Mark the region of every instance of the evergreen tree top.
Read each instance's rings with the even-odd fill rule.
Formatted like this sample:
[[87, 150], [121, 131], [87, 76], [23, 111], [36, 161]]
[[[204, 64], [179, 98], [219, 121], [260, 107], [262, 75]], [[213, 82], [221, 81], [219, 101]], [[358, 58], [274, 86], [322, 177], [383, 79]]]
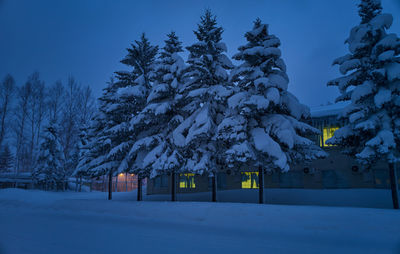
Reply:
[[247, 40], [247, 41], [255, 43], [265, 40], [265, 39], [268, 35], [268, 25], [266, 24], [262, 24], [261, 19], [257, 18], [254, 22], [253, 30], [246, 33], [245, 36]]
[[[171, 33], [167, 34], [167, 38], [168, 39], [164, 40], [165, 44], [160, 53], [159, 59], [156, 62], [154, 70], [155, 72], [155, 79], [156, 83], [160, 84], [164, 84], [166, 83], [171, 84], [174, 78], [177, 78], [177, 81], [180, 81], [182, 72], [185, 67], [183, 59], [179, 56], [178, 52], [183, 52], [182, 43], [179, 39], [177, 35], [172, 31]], [[152, 89], [158, 90], [161, 87], [153, 87]], [[153, 86], [157, 86], [157, 84], [153, 84]]]
[[198, 25], [198, 30], [194, 32], [198, 40], [202, 42], [207, 42], [212, 41], [217, 43], [217, 42], [221, 41], [222, 38], [223, 28], [217, 26], [216, 16], [212, 14], [210, 9], [206, 9], [205, 13], [201, 17], [200, 23]]
[[286, 73], [286, 66], [282, 58], [281, 59], [280, 40], [276, 36], [268, 33], [268, 24], [262, 24], [261, 19], [257, 19], [254, 23], [253, 29], [245, 34], [248, 43], [238, 48], [239, 52], [233, 56], [234, 59], [240, 61], [245, 61], [231, 72], [231, 80], [239, 83], [237, 84], [245, 89], [255, 88], [261, 92], [270, 87], [275, 87], [281, 91], [287, 90], [289, 79]]
[[221, 42], [223, 29], [217, 26], [216, 17], [212, 15], [210, 10], [206, 10], [198, 25], [198, 30], [194, 32], [199, 41], [185, 48], [190, 52], [187, 62], [189, 65], [184, 76], [188, 80], [187, 85], [191, 89], [196, 89], [200, 87], [208, 87], [226, 82], [228, 78], [227, 70], [232, 69], [234, 66], [228, 57], [223, 53], [227, 51], [225, 43]]
[[173, 53], [182, 52], [183, 52], [182, 46], [182, 42], [180, 41], [179, 40], [178, 36], [176, 35], [174, 31], [170, 32], [172, 33], [167, 34], [168, 39], [163, 42], [165, 42], [165, 46], [161, 49], [163, 50], [160, 54], [160, 58], [170, 57]]
[[381, 1], [379, 0], [362, 0], [360, 4], [358, 5], [359, 9], [358, 14], [359, 12], [359, 15], [362, 19], [362, 24], [367, 23], [375, 17], [380, 14], [382, 10]]
[[140, 40], [135, 40], [135, 44], [131, 44], [131, 48], [127, 48], [128, 53], [126, 57], [121, 61], [121, 63], [134, 67], [133, 72], [134, 73], [138, 74], [138, 76], [143, 75], [147, 75], [151, 68], [151, 63], [154, 62], [155, 57], [158, 51], [158, 46], [152, 46], [147, 38], [143, 32]]

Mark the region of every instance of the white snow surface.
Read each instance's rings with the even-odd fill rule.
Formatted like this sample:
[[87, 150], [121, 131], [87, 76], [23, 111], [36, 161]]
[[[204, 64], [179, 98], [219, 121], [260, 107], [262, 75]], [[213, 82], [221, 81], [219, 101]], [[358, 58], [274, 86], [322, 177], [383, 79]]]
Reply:
[[332, 116], [336, 116], [340, 114], [343, 110], [343, 109], [351, 103], [347, 102], [340, 102], [333, 104], [320, 106], [312, 107], [310, 109], [311, 117], [319, 117]]
[[251, 135], [252, 135], [255, 148], [259, 151], [268, 154], [266, 155], [273, 158], [273, 163], [277, 166], [284, 171], [288, 171], [289, 169], [286, 156], [281, 149], [280, 145], [276, 142], [267, 134], [263, 128], [256, 128], [252, 130]]
[[380, 108], [384, 105], [383, 104], [390, 101], [392, 97], [391, 91], [388, 89], [384, 88], [380, 88], [378, 92], [374, 97], [374, 102], [377, 107]]
[[[105, 200], [106, 193], [45, 192], [33, 190], [3, 189], [0, 193], [0, 253], [36, 254], [107, 253], [179, 253], [185, 250], [189, 253], [380, 253], [400, 253], [400, 212], [390, 209], [308, 206], [263, 205], [236, 203], [180, 202], [167, 202], [169, 195], [144, 196], [145, 202], [135, 202], [136, 192], [114, 193], [112, 202]], [[323, 204], [373, 204], [377, 207], [390, 207], [390, 191], [372, 189], [326, 190], [265, 189], [267, 203], [292, 203], [296, 200], [302, 204], [319, 202]], [[218, 199], [225, 201], [247, 197], [251, 197], [254, 202], [257, 198], [257, 190], [237, 190], [218, 192]], [[178, 194], [178, 200], [210, 200], [210, 193], [197, 193], [195, 194]]]
[[396, 79], [400, 79], [400, 64], [398, 63], [391, 63], [391, 64], [387, 66], [387, 72], [388, 80], [390, 81], [394, 81]]

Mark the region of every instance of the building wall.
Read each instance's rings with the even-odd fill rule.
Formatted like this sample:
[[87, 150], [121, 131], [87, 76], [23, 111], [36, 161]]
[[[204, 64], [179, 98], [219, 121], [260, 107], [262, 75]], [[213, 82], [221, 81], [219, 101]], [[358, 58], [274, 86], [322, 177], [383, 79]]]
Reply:
[[[264, 176], [264, 184], [265, 188], [293, 188], [316, 189], [332, 189], [355, 188], [390, 188], [390, 180], [388, 171], [383, 164], [379, 164], [375, 167], [364, 170], [360, 167], [356, 172], [352, 167], [336, 168], [342, 164], [348, 164], [348, 162], [338, 162], [331, 165], [329, 169], [322, 160], [318, 162], [307, 166], [315, 167], [306, 174], [304, 170], [294, 169], [286, 173], [278, 172], [266, 172]], [[195, 188], [180, 188], [178, 179], [176, 185], [177, 189], [177, 193], [183, 193], [206, 192], [211, 190], [209, 183], [209, 177], [200, 175], [195, 175]], [[218, 186], [218, 190], [242, 189], [242, 175], [239, 173], [227, 175], [221, 172], [220, 178], [223, 174], [226, 179], [226, 184], [223, 186]], [[169, 176], [165, 176], [168, 180], [168, 185], [160, 188], [154, 185], [154, 179], [148, 179], [147, 194], [166, 194], [170, 193], [170, 186], [172, 178]], [[400, 185], [400, 169], [397, 167], [397, 180]], [[318, 168], [318, 164], [325, 167]], [[254, 188], [258, 188], [258, 179], [257, 184]]]
[[[122, 174], [118, 174], [118, 176], [114, 176], [112, 180], [112, 187], [114, 192], [120, 192], [131, 191], [135, 189], [137, 189], [137, 176], [133, 174], [129, 174], [121, 173]], [[108, 176], [103, 176], [96, 178], [92, 179], [91, 186], [92, 186], [92, 190], [108, 192]]]
[[[322, 147], [329, 155], [327, 158], [316, 160], [310, 163], [299, 163], [293, 166], [290, 171], [286, 173], [282, 173], [278, 171], [267, 170], [264, 177], [264, 186], [267, 188], [296, 188], [319, 189], [354, 188], [390, 188], [390, 180], [387, 165], [383, 162], [379, 162], [368, 169], [359, 164], [352, 158], [341, 153], [340, 148], [325, 144], [325, 141], [332, 136], [334, 131], [345, 124], [342, 120], [338, 120], [336, 115], [322, 115], [311, 119], [308, 123], [321, 131], [321, 135], [316, 135], [309, 138]], [[241, 189], [243, 180], [243, 172], [225, 174], [229, 171], [219, 173], [219, 179], [224, 178], [223, 182], [218, 184], [218, 188], [223, 190], [236, 189]], [[209, 177], [205, 176], [195, 175], [195, 188], [179, 188], [179, 179], [177, 179], [177, 193], [198, 192], [210, 191]], [[165, 194], [170, 193], [170, 177], [164, 176], [168, 178], [167, 184], [162, 187], [154, 183], [154, 179], [150, 179], [148, 182], [147, 194]], [[397, 169], [398, 181], [400, 185], [400, 170]], [[256, 171], [253, 176], [257, 177]], [[244, 171], [252, 171], [248, 169]]]

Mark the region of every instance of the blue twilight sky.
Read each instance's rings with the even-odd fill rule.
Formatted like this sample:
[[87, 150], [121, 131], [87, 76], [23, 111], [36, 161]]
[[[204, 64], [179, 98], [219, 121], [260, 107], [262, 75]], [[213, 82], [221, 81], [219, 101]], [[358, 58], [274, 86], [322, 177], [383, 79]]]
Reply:
[[[165, 34], [174, 29], [186, 47], [195, 41], [194, 30], [205, 8], [210, 8], [217, 17], [218, 22], [225, 30], [222, 40], [228, 45], [228, 56], [236, 53], [237, 47], [245, 43], [244, 33], [250, 29], [255, 18], [260, 17], [264, 23], [270, 24], [270, 32], [277, 35], [281, 40], [282, 55], [287, 64], [290, 81], [289, 90], [297, 96], [301, 102], [311, 106], [316, 106], [333, 100], [338, 95], [337, 88], [326, 88], [326, 82], [339, 75], [337, 68], [331, 66], [333, 59], [346, 53], [347, 49], [344, 42], [353, 26], [359, 23], [356, 6], [359, 1], [351, 0], [284, 0], [280, 1], [266, 0], [195, 0], [151, 0], [145, 1], [98, 0], [0, 0], [0, 79], [7, 73], [11, 73], [19, 85], [24, 83], [29, 75], [34, 71], [39, 71], [43, 80], [50, 85], [59, 79], [66, 80], [68, 75], [72, 75], [83, 84], [91, 86], [96, 96], [100, 95], [105, 84], [114, 71], [126, 68], [118, 62], [126, 55], [126, 48], [144, 31], [154, 44], [163, 45]], [[394, 15], [394, 23], [389, 32], [400, 34], [400, 0], [382, 0], [384, 11]]]

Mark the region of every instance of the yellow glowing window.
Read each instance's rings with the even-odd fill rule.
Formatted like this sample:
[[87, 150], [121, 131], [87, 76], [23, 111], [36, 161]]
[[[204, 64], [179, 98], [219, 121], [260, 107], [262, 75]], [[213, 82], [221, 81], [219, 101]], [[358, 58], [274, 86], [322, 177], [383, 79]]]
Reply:
[[334, 146], [332, 145], [324, 143], [333, 136], [335, 131], [339, 129], [339, 127], [324, 127], [322, 133], [323, 134], [320, 139], [320, 145], [321, 147], [325, 147]]
[[195, 184], [195, 175], [192, 173], [183, 173], [185, 174], [180, 174], [180, 180], [179, 187], [181, 188], [185, 188], [194, 189], [196, 187]]
[[257, 189], [258, 187], [258, 172], [242, 172], [242, 185], [241, 183], [242, 189]]

